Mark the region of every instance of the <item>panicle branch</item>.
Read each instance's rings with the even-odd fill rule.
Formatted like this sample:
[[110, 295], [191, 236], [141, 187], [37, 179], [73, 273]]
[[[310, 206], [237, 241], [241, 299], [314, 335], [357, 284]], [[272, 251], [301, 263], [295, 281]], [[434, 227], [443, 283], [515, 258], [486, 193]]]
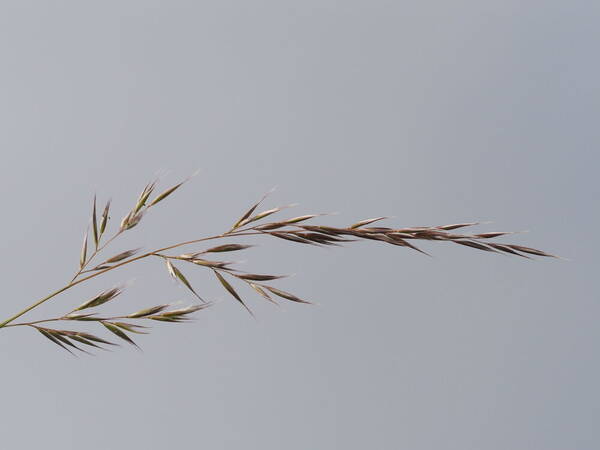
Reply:
[[[58, 346], [72, 354], [89, 352], [96, 349], [105, 350], [117, 344], [110, 340], [91, 333], [41, 326], [47, 323], [96, 324], [113, 338], [137, 347], [132, 335], [147, 334], [148, 327], [139, 322], [185, 323], [189, 321], [194, 314], [214, 304], [201, 297], [192, 283], [189, 273], [200, 267], [210, 271], [224, 290], [249, 313], [253, 315], [251, 308], [239, 293], [236, 284], [245, 285], [261, 298], [277, 305], [274, 297], [297, 303], [312, 303], [270, 284], [286, 275], [244, 272], [236, 268], [234, 262], [221, 260], [220, 256], [250, 249], [252, 245], [229, 242], [181, 254], [170, 254], [172, 250], [186, 246], [203, 244], [207, 241], [243, 237], [266, 237], [294, 243], [319, 247], [335, 247], [357, 241], [377, 241], [383, 244], [406, 248], [427, 255], [416, 243], [446, 242], [486, 252], [511, 255], [529, 259], [533, 257], [557, 257], [540, 250], [510, 243], [499, 243], [495, 239], [514, 233], [500, 231], [477, 233], [470, 233], [463, 231], [479, 224], [475, 222], [419, 227], [386, 227], [378, 224], [388, 217], [369, 218], [341, 227], [311, 223], [312, 220], [325, 214], [309, 214], [268, 222], [264, 221], [293, 205], [272, 208], [256, 212], [268, 195], [263, 197], [242, 214], [228, 231], [217, 235], [181, 242], [141, 254], [139, 248], [122, 251], [91, 267], [91, 262], [115, 239], [140, 224], [148, 210], [164, 200], [184, 184], [186, 179], [152, 198], [158, 182], [148, 183], [140, 193], [134, 205], [123, 218], [112, 237], [102, 241], [110, 223], [111, 200], [106, 202], [99, 219], [97, 215], [97, 199], [93, 197], [91, 224], [92, 248], [88, 242], [89, 227], [85, 234], [79, 260], [79, 269], [68, 284], [0, 323], [0, 328], [22, 326], [30, 327]], [[101, 315], [96, 309], [122, 296], [124, 288], [120, 286], [107, 289], [93, 296], [60, 317], [16, 323], [15, 320], [72, 287], [119, 268], [150, 257], [162, 259], [171, 278], [185, 287], [201, 303], [175, 309], [170, 303], [148, 307], [136, 312], [114, 316]]]

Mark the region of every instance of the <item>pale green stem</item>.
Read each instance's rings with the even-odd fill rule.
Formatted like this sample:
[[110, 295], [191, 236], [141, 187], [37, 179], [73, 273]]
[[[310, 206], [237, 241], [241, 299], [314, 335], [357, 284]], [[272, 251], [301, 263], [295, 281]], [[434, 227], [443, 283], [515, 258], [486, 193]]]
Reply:
[[84, 263], [69, 282], [71, 283], [79, 276], [83, 273], [88, 271], [84, 270], [94, 258], [96, 256], [108, 245], [119, 236], [123, 233], [123, 230], [119, 230], [118, 232], [109, 239], [102, 245], [94, 250], [94, 251], [90, 256]]

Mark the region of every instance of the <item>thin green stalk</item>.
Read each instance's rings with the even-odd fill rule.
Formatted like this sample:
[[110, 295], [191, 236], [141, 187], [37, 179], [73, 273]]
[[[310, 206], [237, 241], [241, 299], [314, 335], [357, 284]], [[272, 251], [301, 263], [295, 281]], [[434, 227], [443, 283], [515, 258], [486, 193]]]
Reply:
[[[10, 327], [29, 326], [33, 326], [38, 324], [45, 323], [72, 320], [67, 317], [68, 315], [67, 313], [66, 315], [49, 319], [45, 319], [27, 322], [13, 323], [9, 324], [4, 327], [8, 328]], [[127, 319], [129, 317], [125, 315], [125, 316], [100, 317], [95, 318], [93, 321], [97, 322], [104, 321], [110, 321], [123, 319]]]
[[77, 279], [82, 273], [87, 272], [85, 269], [89, 264], [102, 250], [123, 233], [123, 230], [119, 230], [118, 232], [109, 239], [102, 245], [94, 250], [94, 251], [75, 274], [70, 281], [70, 283]]

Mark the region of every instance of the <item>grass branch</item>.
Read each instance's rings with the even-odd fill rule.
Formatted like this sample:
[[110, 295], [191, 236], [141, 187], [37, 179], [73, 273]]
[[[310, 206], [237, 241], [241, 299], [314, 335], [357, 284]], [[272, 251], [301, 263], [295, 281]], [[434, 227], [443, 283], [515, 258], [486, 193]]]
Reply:
[[[428, 254], [416, 246], [415, 242], [447, 242], [482, 251], [526, 258], [555, 256], [540, 250], [515, 244], [499, 243], [494, 239], [513, 233], [507, 232], [488, 232], [473, 234], [460, 231], [479, 224], [470, 222], [436, 226], [397, 228], [373, 226], [387, 217], [365, 219], [345, 227], [336, 227], [314, 224], [311, 221], [322, 214], [310, 214], [269, 222], [264, 220], [284, 210], [287, 206], [256, 212], [266, 196], [253, 205], [236, 220], [226, 233], [180, 242], [137, 255], [138, 249], [128, 250], [105, 260], [94, 267], [90, 267], [92, 261], [116, 239], [138, 225], [148, 210], [164, 200], [183, 185], [184, 181], [151, 198], [157, 182], [150, 182], [142, 191], [133, 207], [123, 218], [113, 236], [103, 242], [102, 239], [109, 223], [110, 201], [106, 203], [101, 216], [97, 217], [96, 198], [94, 197], [91, 222], [92, 244], [88, 243], [89, 230], [85, 234], [79, 260], [79, 269], [67, 284], [33, 303], [0, 323], [0, 328], [29, 327], [36, 330], [49, 340], [70, 353], [77, 351], [88, 353], [84, 347], [103, 348], [114, 343], [90, 333], [41, 327], [43, 323], [71, 323], [98, 324], [112, 336], [137, 347], [131, 334], [145, 334], [145, 326], [139, 325], [139, 321], [178, 323], [188, 321], [193, 313], [212, 305], [198, 294], [184, 273], [197, 265], [211, 270], [224, 290], [252, 315], [251, 309], [233, 285], [238, 282], [250, 287], [263, 299], [276, 304], [275, 298], [298, 303], [311, 303], [269, 283], [285, 277], [280, 275], [243, 272], [231, 265], [235, 263], [220, 260], [219, 256], [248, 249], [251, 245], [227, 243], [185, 254], [173, 255], [164, 253], [183, 247], [229, 238], [261, 236], [293, 243], [320, 247], [339, 246], [354, 241], [374, 241]], [[98, 315], [96, 308], [116, 299], [124, 289], [120, 287], [107, 289], [61, 316], [32, 321], [14, 322], [18, 319], [70, 289], [107, 273], [151, 257], [157, 257], [166, 264], [168, 274], [187, 288], [201, 304], [173, 309], [173, 305], [154, 305], [137, 312], [107, 317]]]

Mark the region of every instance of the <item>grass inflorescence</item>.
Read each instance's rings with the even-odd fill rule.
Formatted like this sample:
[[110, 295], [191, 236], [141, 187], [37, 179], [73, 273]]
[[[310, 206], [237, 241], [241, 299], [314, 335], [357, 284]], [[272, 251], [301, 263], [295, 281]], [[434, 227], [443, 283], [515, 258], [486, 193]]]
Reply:
[[[134, 205], [124, 216], [111, 237], [105, 237], [110, 223], [111, 201], [106, 202], [99, 217], [95, 195], [92, 204], [91, 225], [85, 233], [79, 259], [78, 270], [67, 284], [0, 323], [0, 328], [29, 327], [71, 354], [114, 347], [114, 339], [138, 347], [132, 335], [147, 334], [149, 322], [180, 323], [189, 321], [193, 314], [214, 304], [201, 297], [184, 273], [201, 267], [213, 273], [217, 281], [230, 296], [252, 315], [252, 311], [236, 288], [237, 284], [248, 285], [259, 297], [276, 304], [278, 299], [305, 304], [311, 302], [272, 285], [284, 275], [243, 272], [236, 268], [234, 263], [222, 259], [225, 255], [246, 250], [254, 246], [231, 242], [199, 248], [194, 252], [177, 254], [176, 250], [185, 246], [205, 246], [208, 241], [250, 236], [280, 239], [291, 243], [321, 247], [335, 247], [354, 241], [374, 241], [428, 254], [415, 244], [424, 241], [448, 242], [486, 252], [505, 254], [526, 258], [555, 256], [540, 250], [515, 244], [499, 243], [495, 239], [513, 233], [505, 232], [467, 233], [463, 231], [480, 223], [474, 222], [460, 223], [437, 226], [395, 228], [378, 225], [388, 217], [378, 217], [361, 220], [342, 228], [313, 223], [321, 214], [308, 214], [270, 222], [265, 221], [291, 205], [273, 208], [257, 212], [267, 195], [254, 204], [235, 221], [228, 231], [220, 234], [182, 242], [143, 253], [137, 248], [106, 256], [105, 249], [116, 239], [141, 223], [147, 211], [166, 199], [184, 184], [185, 180], [153, 197], [157, 182], [148, 183], [139, 195]], [[97, 310], [106, 303], [115, 301], [123, 292], [123, 286], [109, 288], [97, 294], [60, 316], [41, 320], [17, 322], [19, 318], [70, 288], [124, 266], [149, 258], [162, 260], [168, 275], [186, 287], [197, 302], [189, 306], [176, 308], [169, 304], [151, 306], [136, 312], [112, 316], [103, 315]], [[112, 340], [91, 333], [61, 329], [75, 323], [83, 323], [103, 329]]]

